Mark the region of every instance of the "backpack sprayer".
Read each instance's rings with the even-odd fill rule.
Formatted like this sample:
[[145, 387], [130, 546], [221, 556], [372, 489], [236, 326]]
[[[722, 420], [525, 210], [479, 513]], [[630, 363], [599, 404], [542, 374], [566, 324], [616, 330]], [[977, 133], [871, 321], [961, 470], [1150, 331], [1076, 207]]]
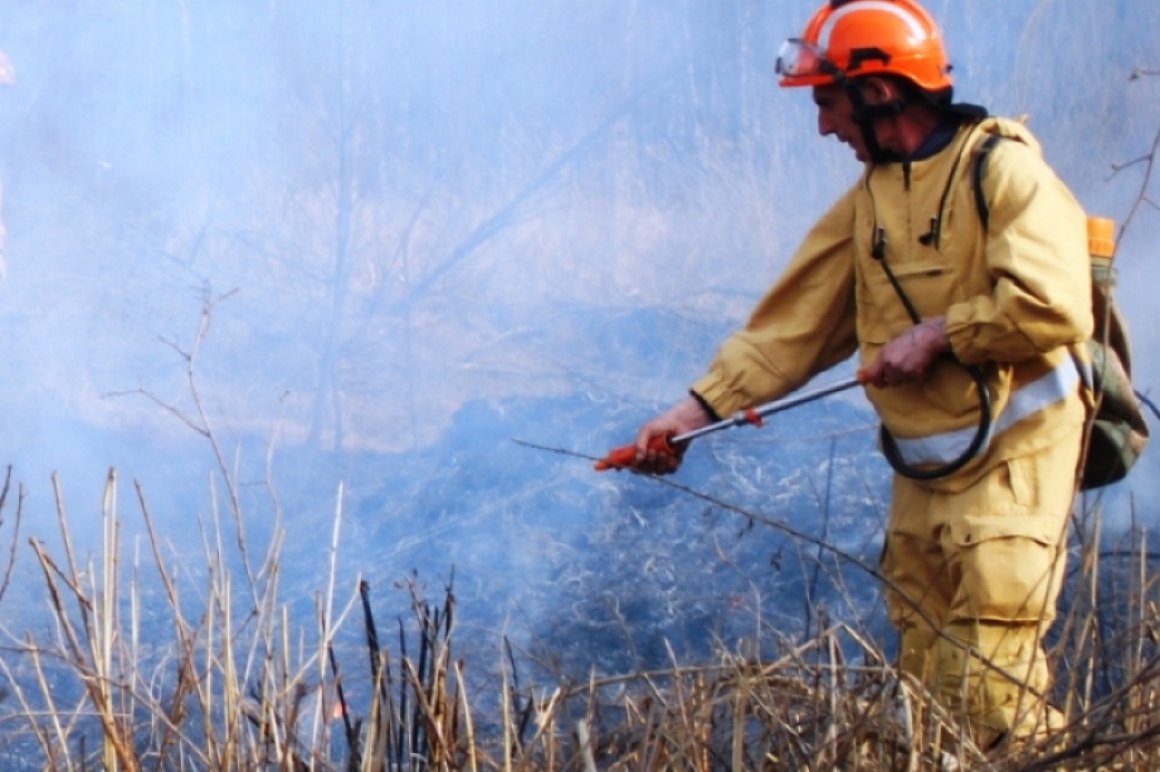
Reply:
[[[856, 377], [737, 412], [731, 417], [679, 435], [657, 436], [650, 441], [649, 448], [657, 452], [676, 456], [678, 445], [717, 431], [747, 424], [761, 427], [765, 417], [868, 383], [866, 373], [860, 369]], [[627, 445], [615, 449], [594, 464], [596, 471], [617, 470], [635, 467], [636, 445]]]

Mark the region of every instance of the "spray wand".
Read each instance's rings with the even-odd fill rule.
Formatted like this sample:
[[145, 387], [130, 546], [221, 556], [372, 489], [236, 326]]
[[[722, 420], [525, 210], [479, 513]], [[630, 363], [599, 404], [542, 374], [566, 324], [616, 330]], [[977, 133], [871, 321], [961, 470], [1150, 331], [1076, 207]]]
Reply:
[[[730, 417], [694, 430], [677, 435], [657, 436], [650, 441], [649, 448], [659, 453], [677, 455], [677, 446], [702, 436], [721, 430], [747, 424], [761, 427], [765, 417], [868, 383], [868, 376], [864, 370], [859, 370], [855, 377], [822, 387], [739, 411]], [[627, 445], [615, 449], [594, 464], [596, 471], [617, 470], [635, 467], [636, 445]]]

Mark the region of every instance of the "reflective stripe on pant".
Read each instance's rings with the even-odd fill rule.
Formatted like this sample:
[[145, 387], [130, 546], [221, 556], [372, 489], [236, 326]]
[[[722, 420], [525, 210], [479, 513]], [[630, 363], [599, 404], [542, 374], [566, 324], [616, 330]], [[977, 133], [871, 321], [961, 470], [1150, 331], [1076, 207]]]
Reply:
[[1042, 730], [1049, 711], [1044, 698], [1051, 684], [1041, 641], [1056, 613], [1056, 603], [1064, 572], [1066, 532], [1082, 431], [1078, 427], [1074, 434], [1037, 453], [1003, 462], [973, 485], [958, 493], [939, 493], [897, 476], [883, 561], [890, 615], [900, 634], [900, 668], [925, 682], [944, 705], [969, 723], [978, 742], [984, 746], [1002, 735], [1025, 736]]

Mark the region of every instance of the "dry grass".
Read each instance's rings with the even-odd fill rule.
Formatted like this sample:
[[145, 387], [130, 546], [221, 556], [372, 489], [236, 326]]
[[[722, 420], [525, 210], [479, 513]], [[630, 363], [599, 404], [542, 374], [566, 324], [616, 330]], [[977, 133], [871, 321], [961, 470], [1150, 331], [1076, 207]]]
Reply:
[[[688, 665], [675, 660], [662, 670], [542, 687], [519, 687], [516, 658], [508, 648], [490, 695], [471, 692], [467, 663], [453, 656], [455, 605], [451, 584], [435, 607], [410, 583], [413, 619], [403, 626], [393, 658], [381, 643], [365, 581], [338, 601], [332, 569], [330, 585], [317, 596], [313, 622], [301, 625], [279, 594], [279, 537], [259, 565], [234, 574], [227, 566], [228, 520], [203, 527], [204, 587], [178, 581], [165, 555], [140, 486], [135, 491], [149, 546], [148, 557], [123, 557], [117, 476], [109, 474], [102, 511], [102, 554], [83, 562], [72, 547], [67, 511], [57, 491], [63, 555], [53, 556], [40, 541], [31, 543], [54, 619], [52, 634], [23, 637], [1, 661], [15, 706], [5, 734], [37, 749], [43, 769], [166, 770], [467, 770], [968, 769], [1155, 768], [1160, 766], [1156, 588], [1142, 531], [1115, 550], [1100, 552], [1096, 515], [1077, 523], [1083, 550], [1069, 583], [1067, 608], [1054, 649], [1060, 699], [1073, 720], [1064, 733], [990, 761], [963, 738], [957, 722], [889, 666], [878, 644], [854, 627], [839, 622], [763, 661], [722, 650], [713, 662]], [[367, 670], [340, 673], [334, 640], [345, 625], [365, 636]], [[147, 618], [160, 615], [167, 640], [141, 634]], [[343, 513], [339, 504], [333, 520], [332, 567]], [[344, 676], [366, 692], [356, 705], [344, 687]], [[149, 593], [146, 573], [157, 573], [160, 590]], [[0, 508], [11, 507], [5, 485]], [[20, 497], [12, 523], [19, 524]]]

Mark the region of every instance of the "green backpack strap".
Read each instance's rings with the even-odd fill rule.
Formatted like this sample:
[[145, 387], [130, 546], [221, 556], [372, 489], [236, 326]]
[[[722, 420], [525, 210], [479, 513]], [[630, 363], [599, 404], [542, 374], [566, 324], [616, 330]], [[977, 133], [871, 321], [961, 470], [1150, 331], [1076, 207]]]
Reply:
[[[1142, 410], [1145, 405], [1160, 417], [1155, 405], [1134, 389], [1131, 377], [1130, 340], [1125, 320], [1114, 302], [1112, 291], [1114, 279], [1109, 257], [1092, 263], [1093, 314], [1096, 326], [1092, 338], [1086, 342], [1090, 366], [1081, 368], [1096, 400], [1096, 410], [1091, 420], [1080, 483], [1081, 489], [1097, 488], [1122, 479], [1135, 464], [1151, 436]], [[982, 183], [989, 153], [1003, 138], [992, 133], [978, 146], [971, 172], [972, 188], [979, 217], [985, 234], [989, 225], [989, 209]]]

